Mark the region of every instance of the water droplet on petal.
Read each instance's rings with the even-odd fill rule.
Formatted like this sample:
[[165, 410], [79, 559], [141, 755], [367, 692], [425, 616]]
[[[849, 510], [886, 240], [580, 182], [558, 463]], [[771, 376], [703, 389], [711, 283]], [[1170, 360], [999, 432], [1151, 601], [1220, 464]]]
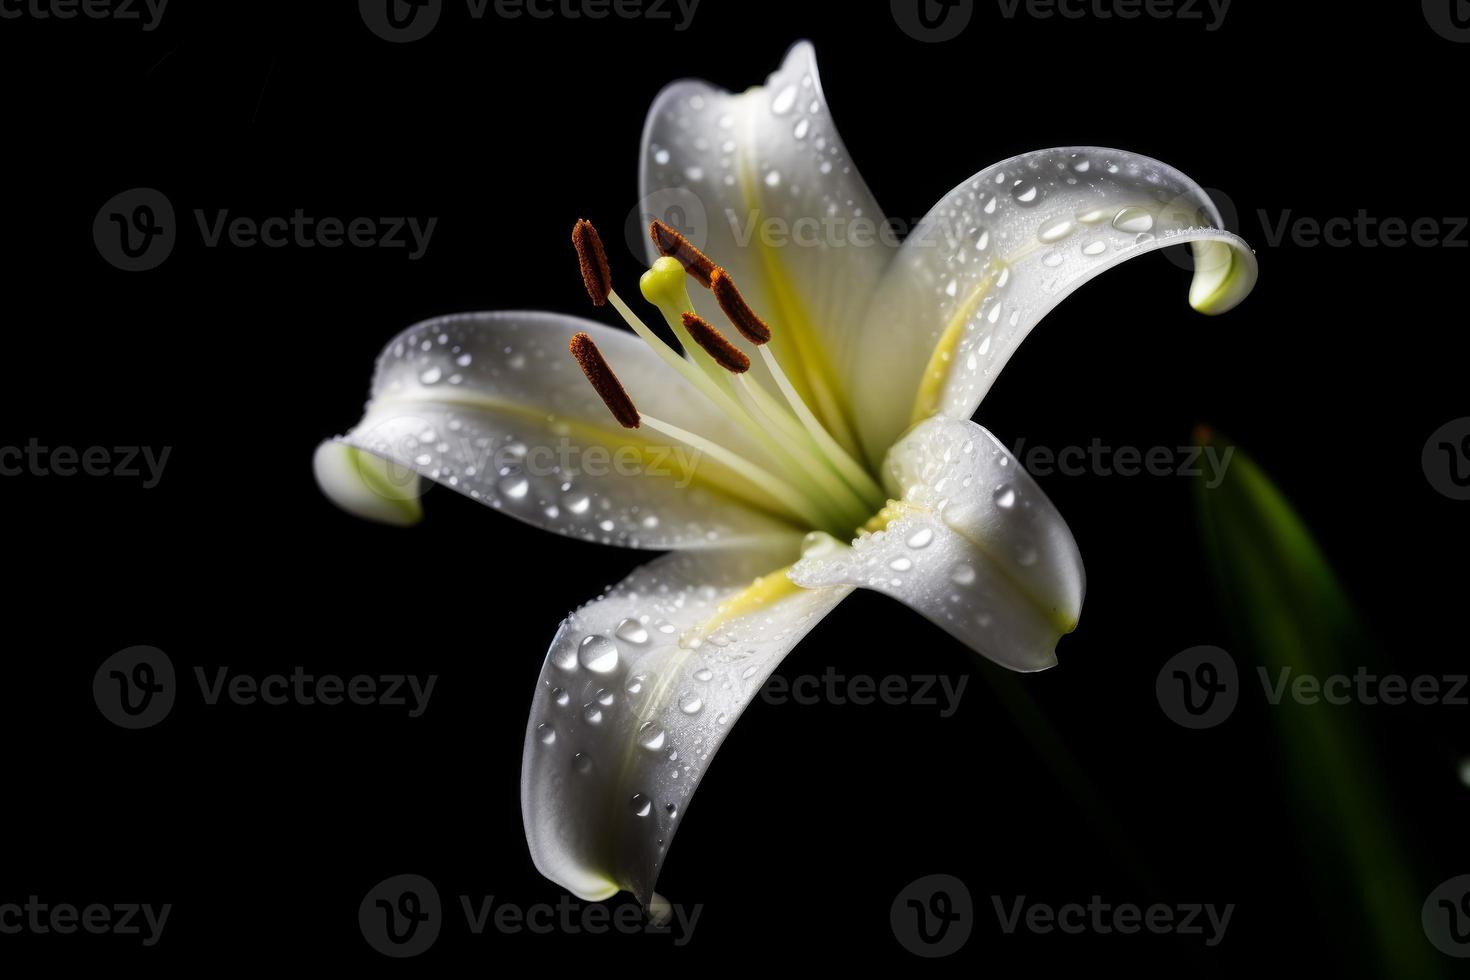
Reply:
[[790, 111], [794, 106], [798, 93], [795, 85], [788, 85], [777, 94], [771, 103], [771, 109], [774, 114], [781, 115]]
[[631, 644], [638, 645], [646, 643], [650, 637], [646, 628], [636, 619], [626, 618], [620, 622], [614, 634], [618, 639]]
[[618, 651], [615, 643], [607, 636], [600, 634], [594, 634], [583, 639], [578, 650], [578, 659], [582, 666], [596, 673], [608, 673], [616, 667], [618, 662]]
[[663, 748], [666, 741], [666, 732], [658, 725], [652, 721], [643, 723], [638, 732], [638, 739], [640, 746], [651, 751], [657, 751]]
[[1129, 207], [1121, 210], [1114, 217], [1112, 223], [1114, 228], [1127, 233], [1142, 233], [1151, 231], [1154, 224], [1154, 218], [1151, 213], [1140, 207]]
[[907, 540], [907, 546], [914, 549], [919, 549], [927, 547], [933, 540], [934, 534], [932, 528], [921, 528], [913, 533]]
[[954, 568], [951, 574], [951, 580], [958, 585], [967, 586], [973, 583], [977, 577], [975, 571], [970, 565], [959, 565]]
[[575, 670], [578, 662], [576, 645], [572, 638], [568, 636], [561, 639], [553, 648], [551, 655], [552, 664], [563, 670], [570, 671]]
[[1039, 188], [1035, 185], [1018, 179], [1013, 186], [1011, 192], [1013, 200], [1018, 204], [1028, 207], [1033, 206], [1039, 199], [1040, 195]]
[[630, 802], [632, 812], [639, 817], [647, 817], [651, 811], [652, 805], [650, 800], [643, 794], [639, 793], [633, 795]]
[[529, 482], [524, 476], [512, 475], [504, 478], [498, 483], [498, 488], [503, 495], [515, 501], [525, 497], [529, 489]]
[[1070, 217], [1061, 216], [1045, 222], [1038, 231], [1038, 239], [1045, 244], [1050, 244], [1061, 240], [1072, 234], [1076, 227]]
[[555, 742], [556, 736], [556, 732], [554, 726], [549, 723], [543, 723], [538, 725], [536, 730], [538, 739], [542, 744], [551, 744]]
[[1009, 509], [1013, 507], [1016, 501], [1016, 495], [1013, 489], [1008, 485], [1003, 485], [996, 490], [994, 496], [994, 500], [997, 506], [1003, 509]]
[[680, 696], [678, 704], [681, 711], [688, 715], [694, 715], [700, 712], [703, 706], [703, 701], [698, 695], [686, 692]]

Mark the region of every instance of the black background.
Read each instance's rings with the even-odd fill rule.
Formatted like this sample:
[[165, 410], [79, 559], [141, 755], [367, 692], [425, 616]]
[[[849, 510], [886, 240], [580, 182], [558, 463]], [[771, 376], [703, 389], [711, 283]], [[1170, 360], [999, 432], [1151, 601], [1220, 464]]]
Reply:
[[[685, 970], [721, 965], [915, 966], [888, 928], [889, 902], [913, 878], [942, 871], [965, 879], [977, 903], [975, 935], [941, 967], [1020, 973], [1108, 963], [1147, 975], [1236, 976], [1261, 963], [1348, 970], [1334, 955], [1347, 920], [1311, 892], [1268, 711], [1256, 696], [1219, 729], [1188, 733], [1158, 710], [1153, 678], [1174, 652], [1234, 638], [1210, 583], [1186, 478], [1044, 477], [1085, 556], [1090, 587], [1080, 629], [1061, 643], [1059, 668], [1024, 681], [1095, 795], [1087, 806], [1055, 775], [992, 687], [1005, 678], [916, 615], [874, 594], [856, 594], [791, 654], [781, 672], [970, 676], [961, 711], [947, 719], [925, 706], [752, 705], [702, 789], [661, 877], [660, 892], [705, 911], [688, 946], [646, 935], [467, 935], [456, 905], [461, 893], [526, 905], [562, 896], [531, 864], [520, 827], [519, 770], [527, 709], [546, 646], [562, 616], [647, 557], [553, 537], [436, 490], [417, 529], [380, 528], [340, 514], [313, 485], [313, 447], [357, 422], [375, 354], [403, 325], [448, 311], [530, 308], [589, 315], [566, 236], [581, 215], [614, 230], [635, 204], [640, 126], [661, 85], [693, 74], [737, 90], [762, 80], [796, 38], [814, 40], [828, 97], [852, 155], [889, 215], [913, 219], [975, 170], [1021, 151], [1072, 143], [1122, 147], [1166, 160], [1229, 200], [1262, 265], [1257, 292], [1230, 315], [1204, 319], [1186, 306], [1187, 274], [1157, 254], [1108, 273], [1063, 304], [1016, 356], [976, 417], [1010, 445], [1182, 446], [1200, 421], [1226, 431], [1270, 471], [1327, 550], [1382, 657], [1403, 674], [1463, 672], [1465, 507], [1433, 491], [1419, 464], [1426, 438], [1465, 413], [1464, 248], [1271, 246], [1259, 216], [1443, 218], [1467, 212], [1461, 94], [1470, 47], [1440, 38], [1415, 4], [1353, 9], [1237, 0], [1217, 32], [1197, 21], [1006, 18], [984, 1], [959, 39], [924, 45], [899, 30], [887, 5], [703, 0], [687, 32], [666, 21], [471, 20], [455, 2], [424, 41], [390, 45], [366, 30], [354, 4], [229, 5], [173, 0], [156, 32], [113, 21], [0, 20], [6, 123], [1, 444], [172, 446], [162, 482], [25, 476], [0, 479], [6, 516], [5, 825], [0, 901], [174, 903], [157, 947], [116, 936], [0, 936], [0, 960], [81, 956], [211, 967], [302, 963], [384, 967], [357, 930], [357, 903], [377, 880], [406, 871], [431, 877], [452, 909], [443, 936], [417, 967]], [[179, 669], [439, 674], [424, 717], [362, 707], [208, 708], [186, 696], [159, 727], [131, 733], [106, 722], [88, 692], [105, 656], [142, 642], [165, 649]], [[1461, 708], [1362, 711], [1423, 892], [1470, 867], [1456, 757], [1470, 750]], [[1235, 903], [1225, 943], [1207, 950], [1198, 937], [1003, 935], [989, 896], [1106, 900]], [[402, 250], [202, 247], [193, 208], [264, 217], [300, 208], [313, 215], [438, 217], [427, 256], [411, 263]], [[104, 200], [136, 185], [160, 188], [182, 218], [179, 245], [159, 269], [124, 274], [98, 256], [90, 226]], [[635, 260], [610, 231], [615, 266], [630, 281]]]

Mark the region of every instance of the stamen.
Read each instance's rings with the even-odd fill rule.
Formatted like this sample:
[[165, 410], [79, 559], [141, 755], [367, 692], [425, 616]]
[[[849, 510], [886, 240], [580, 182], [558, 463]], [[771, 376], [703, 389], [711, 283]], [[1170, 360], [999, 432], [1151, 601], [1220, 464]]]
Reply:
[[709, 456], [749, 482], [767, 492], [775, 503], [786, 508], [813, 527], [822, 526], [830, 517], [806, 495], [795, 486], [719, 444], [667, 422], [646, 415], [643, 419], [651, 429], [681, 442]]
[[786, 376], [769, 347], [761, 346], [759, 351], [768, 369], [792, 411], [822, 452], [854, 489], [864, 495], [870, 502], [883, 499], [883, 491], [867, 473], [836, 441], [814, 415]]
[[569, 345], [570, 351], [594, 389], [604, 402], [616, 420], [625, 428], [636, 429], [640, 424], [640, 416], [632, 401], [590, 336], [583, 331], [572, 336]]
[[[765, 344], [772, 332], [741, 297], [730, 276], [668, 225], [654, 221], [650, 234], [663, 255], [639, 281], [644, 297], [659, 308], [687, 354], [683, 357], [650, 330], [612, 288], [610, 270], [600, 237], [589, 221], [578, 220], [572, 234], [588, 296], [599, 306], [610, 303], [641, 339], [761, 448], [775, 470], [689, 431], [639, 411], [588, 333], [577, 333], [568, 344], [570, 352], [615, 419], [625, 428], [652, 430], [682, 442], [715, 460], [740, 479], [728, 489], [747, 500], [754, 489], [758, 506], [786, 515], [808, 525], [844, 534], [860, 524], [883, 493], [830, 436], [801, 401]], [[749, 378], [750, 358], [711, 324], [693, 312], [685, 282], [686, 273], [715, 291], [722, 308], [748, 340], [756, 344], [788, 405]]]
[[612, 290], [611, 271], [601, 239], [592, 223], [584, 218], [575, 223], [572, 235], [585, 288], [594, 305], [600, 307], [605, 305]]
[[694, 341], [722, 367], [734, 374], [742, 374], [748, 370], [751, 364], [749, 357], [732, 344], [714, 327], [701, 317], [692, 312], [683, 312], [682, 323]]
[[664, 222], [656, 220], [651, 223], [650, 229], [651, 239], [662, 256], [675, 258], [689, 274], [707, 288], [711, 288], [711, 276], [717, 268], [714, 263], [682, 235]]
[[831, 435], [804, 402], [779, 365], [771, 348], [766, 345], [772, 336], [770, 328], [751, 308], [739, 292], [732, 278], [723, 268], [715, 268], [711, 288], [723, 312], [747, 340], [757, 345], [761, 355], [793, 413], [822, 453], [859, 494], [870, 500], [882, 499], [882, 489]]
[[723, 268], [716, 268], [712, 273], [710, 286], [723, 312], [740, 333], [750, 342], [757, 345], [767, 344], [772, 336], [770, 328], [751, 308], [738, 291], [733, 280]]

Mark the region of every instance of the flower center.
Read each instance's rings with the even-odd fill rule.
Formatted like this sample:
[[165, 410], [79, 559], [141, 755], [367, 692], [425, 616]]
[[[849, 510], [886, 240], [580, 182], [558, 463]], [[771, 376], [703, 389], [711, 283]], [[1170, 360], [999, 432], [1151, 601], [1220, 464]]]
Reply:
[[[730, 275], [669, 226], [653, 221], [650, 234], [662, 257], [639, 279], [643, 297], [659, 309], [683, 350], [678, 352], [650, 329], [614, 291], [604, 248], [592, 224], [579, 220], [572, 233], [587, 291], [595, 306], [611, 304], [636, 334], [766, 454], [761, 461], [667, 421], [640, 412], [590, 337], [582, 332], [571, 339], [570, 351], [617, 421], [628, 429], [645, 426], [705, 454], [736, 474], [757, 492], [763, 505], [803, 526], [850, 538], [886, 503], [886, 495], [876, 480], [827, 430], [790, 381], [769, 344], [773, 329], [747, 304]], [[749, 376], [751, 358], [694, 310], [685, 283], [686, 274], [711, 292], [730, 323], [756, 350], [780, 397]]]

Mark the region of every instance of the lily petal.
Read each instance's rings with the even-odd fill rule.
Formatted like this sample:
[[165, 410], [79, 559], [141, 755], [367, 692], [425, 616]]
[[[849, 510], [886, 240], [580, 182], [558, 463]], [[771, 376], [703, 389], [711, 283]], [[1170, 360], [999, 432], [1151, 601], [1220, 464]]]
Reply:
[[[640, 182], [645, 211], [676, 225], [682, 216], [693, 242], [733, 276], [748, 301], [774, 327], [774, 348], [799, 391], [838, 438], [851, 434], [850, 386], [835, 355], [855, 337], [868, 299], [897, 246], [875, 199], [853, 166], [828, 110], [811, 43], [799, 41], [764, 85], [736, 95], [701, 81], [678, 81], [662, 91], [649, 112], [644, 132]], [[708, 293], [695, 289], [694, 305], [714, 323], [722, 316]]]
[[1055, 643], [1078, 624], [1086, 581], [1080, 554], [1066, 523], [1031, 477], [992, 434], [971, 421], [936, 418], [922, 423], [895, 445], [885, 461], [885, 482], [899, 500], [886, 508], [884, 529], [864, 532], [848, 548], [830, 540], [825, 547], [810, 548], [790, 574], [795, 583], [814, 588], [845, 584], [870, 588], [899, 599], [987, 658], [1018, 671], [1035, 671], [1055, 665]]
[[848, 347], [863, 398], [855, 404], [864, 447], [874, 461], [912, 423], [934, 414], [968, 419], [1015, 350], [1041, 318], [1087, 280], [1125, 260], [1168, 245], [1192, 243], [1197, 264], [1189, 299], [1194, 308], [1209, 315], [1227, 311], [1246, 297], [1258, 276], [1255, 256], [1243, 240], [1221, 228], [1219, 212], [1196, 182], [1166, 164], [1137, 154], [1095, 147], [1063, 147], [1025, 154], [988, 167], [953, 190], [935, 206], [906, 241], [886, 273], [865, 320], [862, 342]]
[[350, 513], [390, 523], [412, 523], [419, 515], [417, 495], [421, 475], [519, 519], [568, 536], [632, 547], [663, 549], [726, 546], [791, 533], [779, 504], [714, 461], [645, 429], [625, 430], [614, 421], [567, 351], [568, 337], [582, 330], [593, 336], [640, 405], [653, 414], [680, 418], [689, 429], [758, 455], [745, 436], [634, 335], [573, 317], [544, 313], [468, 313], [429, 320], [409, 328], [389, 343], [380, 356], [364, 418], [350, 433], [319, 448], [315, 468], [322, 491]]
[[726, 734], [788, 651], [852, 590], [844, 587], [808, 591], [791, 584], [781, 567], [797, 556], [797, 537], [782, 546], [738, 551], [677, 552], [654, 560], [564, 621], [551, 644], [534, 698], [523, 755], [522, 810], [528, 843], [538, 870], [583, 899], [596, 901], [626, 889], [649, 907], [660, 868], [694, 792]]

